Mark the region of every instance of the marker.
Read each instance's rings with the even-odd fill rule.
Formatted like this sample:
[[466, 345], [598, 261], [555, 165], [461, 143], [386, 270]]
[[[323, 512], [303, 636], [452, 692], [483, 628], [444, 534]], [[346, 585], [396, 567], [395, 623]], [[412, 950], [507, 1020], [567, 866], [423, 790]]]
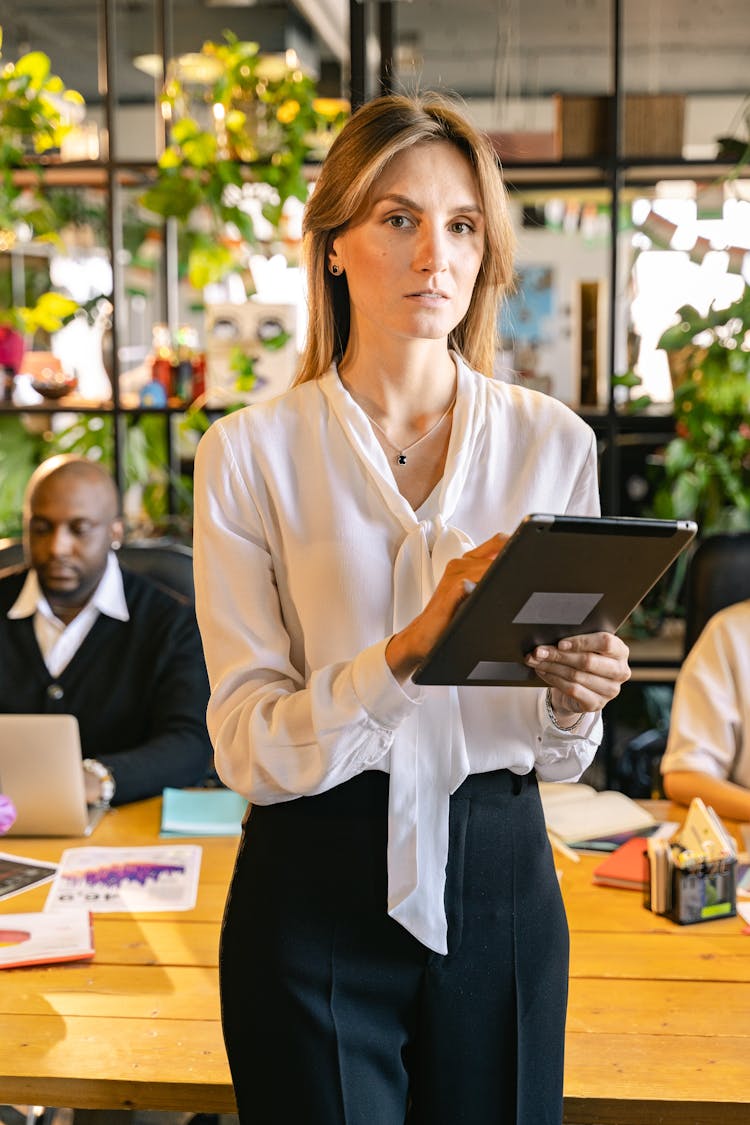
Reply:
[[553, 848], [561, 854], [576, 863], [580, 862], [580, 856], [574, 850], [569, 847], [551, 830], [547, 829], [548, 837]]

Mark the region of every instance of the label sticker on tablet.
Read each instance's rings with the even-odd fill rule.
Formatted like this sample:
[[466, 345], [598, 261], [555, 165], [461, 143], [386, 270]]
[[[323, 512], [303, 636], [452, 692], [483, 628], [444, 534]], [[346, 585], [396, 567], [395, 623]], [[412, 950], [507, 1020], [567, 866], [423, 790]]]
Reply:
[[603, 597], [602, 593], [535, 592], [527, 600], [513, 620], [514, 624], [580, 625]]
[[520, 682], [536, 679], [536, 673], [524, 665], [517, 662], [493, 661], [479, 661], [467, 677], [467, 681], [497, 681], [508, 680]]

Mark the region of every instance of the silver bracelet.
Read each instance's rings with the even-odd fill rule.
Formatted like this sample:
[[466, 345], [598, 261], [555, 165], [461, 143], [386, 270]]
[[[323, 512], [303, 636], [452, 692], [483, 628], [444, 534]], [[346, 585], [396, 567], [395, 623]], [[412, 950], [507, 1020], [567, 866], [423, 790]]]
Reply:
[[560, 724], [555, 714], [551, 699], [551, 689], [547, 688], [545, 695], [545, 706], [547, 717], [554, 727], [561, 732], [566, 733], [572, 733], [577, 729], [585, 716], [585, 712], [581, 712], [576, 720], [572, 725], [567, 727]]

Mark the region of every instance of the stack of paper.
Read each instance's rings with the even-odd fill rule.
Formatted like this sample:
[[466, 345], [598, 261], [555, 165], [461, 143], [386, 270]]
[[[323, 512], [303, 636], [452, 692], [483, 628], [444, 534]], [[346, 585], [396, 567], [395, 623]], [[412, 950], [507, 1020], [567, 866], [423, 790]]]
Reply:
[[696, 797], [691, 802], [686, 820], [676, 840], [677, 845], [684, 849], [681, 866], [689, 866], [688, 856], [692, 856], [697, 864], [736, 857], [737, 851], [735, 843], [711, 806], [706, 806], [701, 798]]

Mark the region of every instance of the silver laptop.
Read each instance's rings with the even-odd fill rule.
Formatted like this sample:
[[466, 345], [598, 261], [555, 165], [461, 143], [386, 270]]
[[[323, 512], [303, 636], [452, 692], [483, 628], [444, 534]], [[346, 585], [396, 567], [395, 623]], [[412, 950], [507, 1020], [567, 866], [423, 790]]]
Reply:
[[0, 792], [12, 799], [18, 816], [6, 835], [13, 836], [87, 836], [107, 809], [99, 806], [89, 807], [86, 802], [78, 719], [70, 715], [0, 714]]

